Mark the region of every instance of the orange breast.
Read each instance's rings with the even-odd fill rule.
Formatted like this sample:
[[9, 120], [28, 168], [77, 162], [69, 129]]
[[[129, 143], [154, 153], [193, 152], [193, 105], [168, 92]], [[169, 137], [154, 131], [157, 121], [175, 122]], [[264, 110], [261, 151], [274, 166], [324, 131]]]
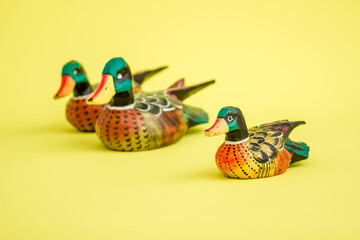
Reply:
[[69, 100], [69, 101], [66, 108], [66, 117], [69, 122], [80, 131], [89, 132], [95, 131], [95, 125], [98, 118], [104, 106], [100, 105], [88, 105], [86, 102], [86, 98], [73, 98]]
[[233, 178], [259, 178], [268, 177], [280, 174], [286, 171], [286, 170], [290, 164], [291, 159], [291, 155], [285, 148], [280, 150], [276, 158], [265, 163], [260, 163], [255, 160], [250, 149], [248, 147], [248, 142], [244, 142], [239, 144], [222, 144], [219, 148], [216, 154], [216, 163], [219, 169], [226, 177]]

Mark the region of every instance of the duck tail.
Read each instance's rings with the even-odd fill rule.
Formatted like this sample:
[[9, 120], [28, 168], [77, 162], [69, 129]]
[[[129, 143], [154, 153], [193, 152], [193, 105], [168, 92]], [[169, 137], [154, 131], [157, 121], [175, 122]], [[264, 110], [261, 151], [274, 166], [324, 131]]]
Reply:
[[169, 67], [167, 66], [164, 66], [151, 70], [144, 71], [136, 73], [133, 76], [135, 82], [140, 85], [148, 79], [160, 72]]
[[307, 159], [309, 155], [309, 151], [310, 149], [308, 145], [306, 143], [302, 142], [298, 142], [292, 141], [290, 138], [286, 140], [285, 147], [290, 153], [291, 155], [291, 162], [290, 164], [303, 160]]
[[179, 88], [180, 88], [184, 87], [185, 83], [185, 79], [183, 78], [179, 80], [172, 84], [168, 89]]
[[183, 105], [183, 116], [186, 121], [189, 128], [195, 126], [199, 124], [208, 123], [209, 119], [208, 115], [203, 109], [187, 105]]
[[298, 126], [306, 123], [304, 122], [306, 121], [296, 121], [280, 120], [282, 121], [278, 121], [261, 125], [261, 126], [276, 130], [281, 131], [284, 135], [284, 139], [287, 139], [292, 131]]
[[214, 81], [216, 80], [211, 80], [209, 81], [188, 87], [184, 87], [169, 89], [167, 90], [168, 94], [175, 95], [178, 99], [182, 101], [199, 91], [208, 86], [216, 82]]

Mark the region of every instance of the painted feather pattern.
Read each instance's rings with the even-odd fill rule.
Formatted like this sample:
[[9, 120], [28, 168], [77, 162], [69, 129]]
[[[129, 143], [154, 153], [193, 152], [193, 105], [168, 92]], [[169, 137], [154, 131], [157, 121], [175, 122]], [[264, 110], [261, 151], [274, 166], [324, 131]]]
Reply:
[[149, 150], [167, 145], [178, 141], [185, 133], [187, 129], [187, 125], [185, 121], [181, 116], [181, 110], [165, 112], [158, 116], [155, 115], [150, 112], [141, 112], [136, 109], [118, 110], [106, 107], [100, 117], [96, 125], [96, 131], [99, 137], [106, 147], [113, 150], [126, 151], [138, 151]]
[[165, 112], [173, 111], [178, 109], [182, 109], [182, 103], [171, 96], [164, 92], [153, 92], [147, 93], [143, 92], [135, 95], [135, 109], [142, 112], [148, 112], [155, 115], [159, 115]]

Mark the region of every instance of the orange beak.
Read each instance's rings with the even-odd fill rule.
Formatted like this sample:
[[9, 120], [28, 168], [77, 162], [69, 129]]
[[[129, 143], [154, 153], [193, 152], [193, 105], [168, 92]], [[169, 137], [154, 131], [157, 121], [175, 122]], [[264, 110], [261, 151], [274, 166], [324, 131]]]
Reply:
[[62, 80], [61, 85], [58, 91], [53, 98], [56, 99], [58, 99], [66, 96], [72, 93], [76, 84], [75, 80], [69, 75], [64, 75], [63, 77], [62, 75]]
[[208, 129], [204, 131], [205, 135], [210, 137], [212, 136], [216, 136], [221, 134], [226, 133], [229, 131], [229, 128], [224, 118], [217, 118], [213, 126]]

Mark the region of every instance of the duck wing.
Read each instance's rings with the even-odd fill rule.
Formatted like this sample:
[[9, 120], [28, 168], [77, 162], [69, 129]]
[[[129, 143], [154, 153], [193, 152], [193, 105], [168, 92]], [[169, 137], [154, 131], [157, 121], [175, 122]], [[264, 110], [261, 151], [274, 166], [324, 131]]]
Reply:
[[283, 149], [284, 145], [288, 138], [291, 131], [297, 126], [306, 122], [302, 121], [297, 121], [291, 122], [287, 120], [282, 120], [268, 123], [253, 127], [248, 130], [250, 139], [249, 140], [250, 148], [256, 161], [263, 163], [270, 161], [276, 158], [279, 150]]
[[155, 115], [159, 115], [163, 113], [164, 112], [168, 112], [175, 111], [182, 108], [183, 107], [182, 102], [171, 96], [165, 92], [142, 92], [135, 95], [135, 109], [136, 109], [141, 112], [147, 112]]

